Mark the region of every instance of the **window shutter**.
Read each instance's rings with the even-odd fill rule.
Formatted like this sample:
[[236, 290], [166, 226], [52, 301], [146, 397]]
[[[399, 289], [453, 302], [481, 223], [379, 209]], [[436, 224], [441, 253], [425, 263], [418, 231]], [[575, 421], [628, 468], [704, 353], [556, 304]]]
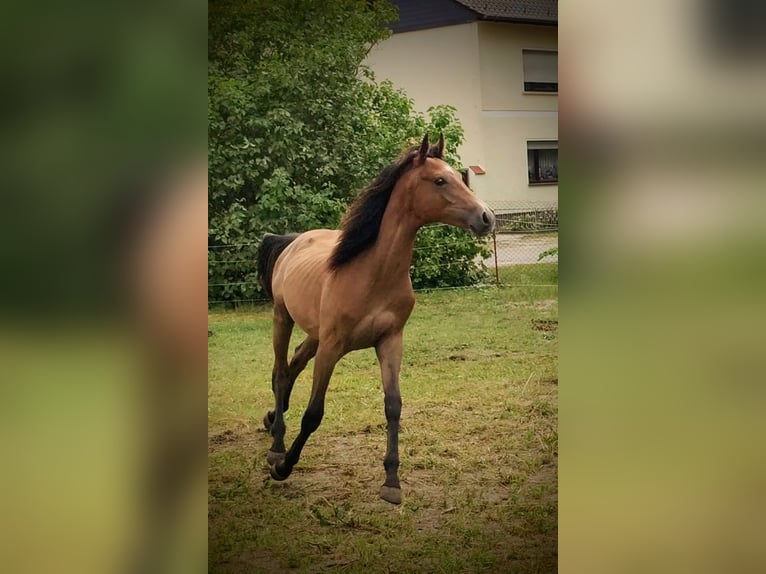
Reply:
[[558, 83], [558, 75], [557, 52], [553, 51], [523, 50], [524, 81], [531, 83]]
[[543, 150], [558, 149], [558, 141], [528, 141], [527, 146], [528, 150]]

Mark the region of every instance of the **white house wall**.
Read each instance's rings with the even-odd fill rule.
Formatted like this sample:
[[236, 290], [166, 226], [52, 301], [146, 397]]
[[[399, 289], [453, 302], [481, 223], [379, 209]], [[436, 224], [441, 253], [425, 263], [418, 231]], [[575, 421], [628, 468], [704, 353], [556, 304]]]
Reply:
[[477, 23], [464, 24], [395, 34], [372, 49], [366, 60], [378, 80], [390, 79], [396, 87], [404, 89], [413, 100], [418, 111], [425, 113], [430, 106], [441, 104], [453, 105], [457, 110], [457, 115], [465, 132], [465, 141], [459, 152], [464, 165], [474, 164], [482, 154], [480, 72]]
[[556, 94], [524, 94], [522, 49], [540, 49], [557, 50], [557, 28], [515, 24], [481, 22], [478, 27], [481, 79], [481, 130], [485, 154], [482, 166], [486, 171], [485, 175], [474, 177], [475, 187], [485, 200], [498, 204], [509, 202], [556, 202], [558, 197], [558, 185], [528, 185], [527, 142], [537, 140], [558, 140], [558, 98]]
[[558, 94], [524, 94], [524, 83], [522, 49], [545, 50], [557, 50], [557, 28], [550, 27], [503, 23], [481, 22], [478, 28], [478, 34], [480, 57], [482, 110], [496, 110], [558, 111]]
[[470, 174], [470, 185], [481, 198], [497, 205], [514, 202], [558, 201], [558, 185], [528, 185], [527, 140], [558, 140], [558, 95], [523, 94], [523, 49], [557, 49], [557, 28], [503, 23], [476, 22], [465, 24], [396, 34], [373, 48], [366, 62], [374, 71], [378, 79], [389, 79], [398, 87], [403, 88], [414, 101], [417, 111], [425, 112], [429, 106], [440, 104], [454, 105], [465, 132], [465, 142], [459, 151], [464, 165], [479, 165], [487, 172], [483, 175]]
[[546, 112], [531, 116], [517, 115], [513, 112], [490, 112], [482, 114], [482, 132], [484, 141], [485, 159], [483, 166], [486, 171], [486, 175], [472, 176], [471, 184], [482, 198], [500, 207], [507, 202], [558, 202], [558, 186], [549, 184], [539, 185], [529, 185], [528, 180], [527, 151], [527, 141], [542, 140], [557, 140], [557, 112]]

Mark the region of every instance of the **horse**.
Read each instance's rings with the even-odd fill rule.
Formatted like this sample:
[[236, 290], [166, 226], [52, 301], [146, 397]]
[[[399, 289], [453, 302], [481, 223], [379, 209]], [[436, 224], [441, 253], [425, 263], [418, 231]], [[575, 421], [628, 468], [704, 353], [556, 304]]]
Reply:
[[[398, 434], [402, 403], [399, 386], [399, 374], [403, 351], [403, 330], [414, 306], [415, 298], [409, 273], [417, 230], [430, 223], [443, 223], [467, 229], [479, 237], [491, 233], [495, 226], [495, 215], [464, 183], [460, 175], [443, 160], [444, 140], [442, 133], [437, 144], [429, 144], [427, 133], [420, 144], [407, 148], [392, 165], [386, 167], [349, 207], [338, 230], [318, 229], [290, 235], [265, 234], [258, 249], [257, 260], [259, 282], [273, 304], [273, 340], [274, 362], [271, 381], [276, 406], [264, 416], [264, 426], [271, 432], [273, 443], [267, 455], [271, 477], [278, 482], [287, 479], [298, 461], [307, 439], [319, 426], [323, 417], [326, 392], [335, 364], [350, 351], [374, 347], [380, 367], [384, 396], [384, 410], [387, 423], [387, 448], [384, 460], [385, 480], [379, 492], [381, 499], [393, 504], [402, 503], [399, 476]], [[284, 443], [285, 425], [283, 415], [288, 410], [290, 396], [297, 377], [313, 357], [315, 359], [310, 399], [301, 421], [300, 431], [287, 452]], [[305, 340], [297, 347], [291, 360], [287, 361], [290, 337], [295, 323], [307, 334]]]

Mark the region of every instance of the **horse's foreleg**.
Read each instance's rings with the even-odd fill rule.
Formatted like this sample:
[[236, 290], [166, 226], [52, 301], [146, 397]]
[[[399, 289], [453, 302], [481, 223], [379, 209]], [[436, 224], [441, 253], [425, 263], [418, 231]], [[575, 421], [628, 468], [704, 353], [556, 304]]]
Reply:
[[339, 352], [327, 346], [320, 345], [317, 351], [314, 365], [313, 382], [310, 400], [301, 422], [301, 429], [285, 456], [283, 461], [271, 465], [271, 476], [276, 480], [285, 480], [291, 473], [293, 468], [298, 461], [302, 450], [308, 438], [319, 426], [323, 417], [326, 391], [335, 365], [341, 356]]
[[380, 365], [384, 392], [384, 401], [387, 424], [387, 449], [384, 464], [386, 475], [385, 482], [380, 491], [381, 498], [393, 504], [401, 504], [401, 490], [398, 475], [399, 462], [398, 445], [398, 436], [402, 402], [399, 387], [399, 374], [402, 357], [403, 340], [402, 333], [398, 332], [381, 340], [375, 348]]
[[269, 412], [264, 419], [264, 423], [271, 431], [273, 442], [266, 459], [270, 464], [283, 458], [285, 450], [284, 441], [285, 427], [283, 414], [284, 410], [284, 398], [289, 388], [289, 367], [287, 361], [288, 348], [294, 322], [284, 306], [275, 305], [274, 311], [273, 332], [274, 364], [272, 375], [272, 388], [275, 399], [275, 408], [272, 419]]

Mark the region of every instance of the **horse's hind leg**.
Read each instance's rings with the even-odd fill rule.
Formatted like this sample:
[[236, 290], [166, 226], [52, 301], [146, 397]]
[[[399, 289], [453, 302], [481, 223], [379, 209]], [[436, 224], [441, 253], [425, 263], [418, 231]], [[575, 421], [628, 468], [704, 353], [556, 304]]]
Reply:
[[301, 421], [301, 429], [283, 460], [271, 464], [271, 476], [276, 480], [285, 480], [291, 473], [294, 466], [298, 462], [302, 450], [308, 438], [319, 426], [323, 417], [326, 391], [335, 365], [341, 356], [341, 352], [331, 346], [324, 344], [318, 348], [314, 365], [313, 382], [310, 401]]
[[[274, 365], [272, 373], [272, 388], [275, 399], [275, 408], [273, 420], [270, 425], [273, 442], [267, 458], [270, 463], [281, 460], [285, 451], [284, 441], [285, 427], [283, 415], [284, 397], [289, 386], [289, 369], [287, 358], [290, 338], [294, 323], [285, 306], [275, 303], [274, 311], [273, 330]], [[265, 422], [271, 418], [267, 415]]]
[[295, 353], [289, 364], [289, 384], [286, 392], [283, 398], [283, 407], [285, 412], [288, 411], [290, 398], [294, 384], [297, 378], [317, 352], [319, 341], [308, 336], [296, 349]]
[[[308, 337], [297, 347], [288, 367], [289, 377], [289, 383], [286, 391], [283, 396], [283, 413], [289, 409], [289, 402], [294, 384], [297, 378], [304, 369], [308, 363], [316, 355], [318, 344], [318, 340]], [[275, 417], [275, 411], [270, 410], [264, 418], [264, 425], [267, 430], [270, 430]]]

